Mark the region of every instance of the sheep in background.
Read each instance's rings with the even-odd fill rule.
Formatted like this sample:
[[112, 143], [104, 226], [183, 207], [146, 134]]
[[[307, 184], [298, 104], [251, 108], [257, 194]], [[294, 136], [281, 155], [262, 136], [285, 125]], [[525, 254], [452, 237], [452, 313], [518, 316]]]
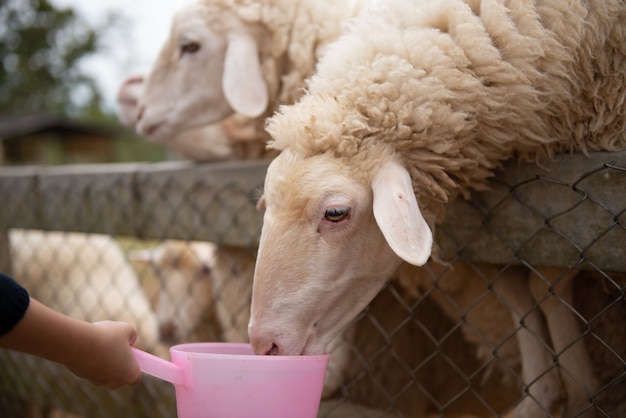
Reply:
[[[160, 287], [156, 310], [159, 320], [162, 340], [171, 344], [181, 342], [219, 340], [234, 342], [248, 342], [247, 327], [249, 316], [249, 306], [255, 257], [254, 250], [235, 247], [219, 246], [210, 242], [200, 242], [168, 241], [151, 248], [131, 252], [128, 257], [136, 262], [148, 265], [159, 279]], [[209, 330], [202, 337], [196, 333], [207, 326]]]
[[[237, 114], [233, 114], [219, 123], [212, 124], [184, 130], [168, 138], [152, 138], [155, 142], [160, 143], [185, 158], [195, 161], [204, 161], [242, 159], [254, 159], [269, 158], [274, 156], [278, 153], [273, 150], [267, 150], [265, 146], [267, 138], [265, 134], [260, 135], [255, 120]], [[117, 96], [117, 114], [120, 121], [127, 127], [135, 129], [137, 120], [137, 104], [145, 82], [145, 76], [137, 74], [127, 78], [120, 87]]]
[[213, 243], [199, 242], [168, 241], [154, 248], [129, 252], [129, 259], [147, 266], [153, 271], [159, 282], [158, 299], [156, 303], [156, 313], [159, 325], [159, 335], [162, 342], [168, 346], [184, 342], [214, 341], [220, 339], [222, 328], [215, 314], [215, 301], [213, 291], [213, 272], [215, 268], [215, 255], [216, 247]]
[[[616, 1], [587, 3], [543, 1], [510, 5], [496, 1], [428, 1], [390, 0], [354, 19], [348, 31], [327, 49], [308, 85], [308, 91], [295, 105], [282, 107], [266, 126], [273, 140], [269, 145], [282, 152], [269, 166], [261, 206], [266, 210], [255, 272], [249, 336], [257, 354], [315, 354], [321, 352], [332, 337], [371, 300], [401, 261], [422, 266], [431, 255], [432, 231], [443, 216], [445, 203], [483, 187], [503, 160], [516, 157], [533, 161], [565, 151], [617, 150], [626, 147], [625, 110], [626, 79], [623, 33], [626, 22], [626, 4]], [[551, 397], [540, 405], [529, 395], [519, 407], [520, 415], [542, 416], [559, 400]], [[564, 415], [574, 413], [575, 394], [570, 394]], [[563, 279], [550, 271], [543, 275], [550, 281]], [[593, 390], [593, 377], [582, 384]], [[527, 384], [535, 383], [529, 375], [524, 377]]]
[[[305, 80], [313, 73], [315, 64], [328, 44], [340, 35], [345, 21], [359, 13], [369, 0], [353, 0], [337, 2], [332, 0], [260, 0], [256, 1], [220, 0], [201, 0], [182, 9], [173, 18], [171, 33], [149, 75], [139, 102], [136, 125], [138, 133], [165, 142], [185, 130], [217, 122], [235, 113], [252, 119], [272, 114], [279, 103], [292, 103], [301, 95]], [[258, 136], [267, 138], [262, 122], [255, 126]]]
[[136, 346], [162, 356], [167, 354], [167, 348], [159, 343], [158, 322], [154, 312], [134, 270], [128, 262], [119, 244], [109, 236], [95, 234], [17, 229], [10, 229], [9, 237], [12, 271], [17, 280], [28, 289], [32, 297], [60, 312], [72, 317], [90, 322], [105, 320], [125, 321], [133, 325], [137, 332]]

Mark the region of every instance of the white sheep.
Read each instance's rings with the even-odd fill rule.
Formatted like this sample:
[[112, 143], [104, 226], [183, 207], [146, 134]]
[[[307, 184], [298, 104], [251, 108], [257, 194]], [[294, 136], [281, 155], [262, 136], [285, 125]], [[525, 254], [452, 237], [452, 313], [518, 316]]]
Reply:
[[22, 229], [10, 229], [9, 236], [11, 255], [12, 273], [17, 280], [28, 289], [32, 297], [51, 307], [69, 316], [91, 322], [103, 320], [113, 320], [129, 322], [136, 328], [138, 336], [135, 345], [159, 355], [166, 355], [167, 349], [159, 343], [159, 338], [157, 318], [133, 268], [128, 262], [121, 247], [113, 238], [104, 235]]
[[[254, 281], [249, 336], [256, 353], [313, 354], [321, 352], [332, 337], [369, 302], [401, 261], [422, 266], [431, 255], [433, 227], [443, 218], [445, 204], [460, 195], [468, 196], [472, 190], [482, 189], [502, 161], [516, 156], [532, 161], [564, 151], [616, 150], [626, 147], [624, 96], [626, 92], [623, 37], [626, 14], [624, 2], [533, 2], [389, 0], [362, 14], [326, 51], [308, 85], [308, 91], [295, 105], [285, 106], [268, 121], [267, 129], [274, 141], [269, 145], [282, 152], [269, 166], [261, 205], [265, 210]], [[552, 398], [545, 403], [521, 408], [538, 416], [551, 408]], [[560, 280], [559, 274], [548, 274], [548, 280]], [[531, 395], [523, 402], [535, 404]]]
[[[237, 114], [233, 114], [218, 123], [206, 125], [181, 131], [169, 138], [152, 138], [155, 142], [159, 143], [183, 157], [195, 161], [204, 161], [242, 159], [257, 159], [275, 156], [275, 151], [266, 149], [265, 145], [267, 138], [266, 134], [260, 134], [261, 130], [257, 127], [254, 119], [245, 117]], [[145, 75], [135, 74], [126, 78], [118, 90], [116, 111], [119, 119], [126, 127], [135, 129], [137, 121], [138, 103], [145, 81]]]
[[[253, 119], [271, 114], [279, 103], [292, 103], [301, 95], [305, 80], [313, 73], [316, 62], [329, 42], [337, 38], [343, 29], [343, 23], [360, 12], [368, 0], [352, 0], [337, 2], [333, 0], [262, 0], [252, 1], [230, 0], [200, 0], [180, 10], [173, 18], [170, 35], [149, 75], [139, 103], [137, 130], [140, 134], [158, 140], [166, 141], [185, 130], [221, 121], [233, 113]], [[257, 128], [258, 134], [266, 138], [262, 122]]]

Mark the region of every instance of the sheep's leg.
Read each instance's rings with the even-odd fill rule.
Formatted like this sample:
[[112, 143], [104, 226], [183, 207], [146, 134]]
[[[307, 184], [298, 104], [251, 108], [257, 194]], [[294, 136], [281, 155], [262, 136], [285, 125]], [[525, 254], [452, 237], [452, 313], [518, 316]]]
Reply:
[[514, 418], [526, 418], [549, 417], [551, 410], [559, 399], [561, 384], [558, 372], [554, 364], [547, 331], [544, 320], [536, 305], [533, 297], [528, 286], [528, 279], [525, 273], [524, 275], [508, 275], [506, 279], [496, 281], [494, 285], [496, 290], [504, 299], [509, 308], [515, 324], [524, 324], [516, 333], [520, 350], [522, 368], [521, 372], [524, 383], [528, 389], [528, 393], [516, 407]]
[[[585, 409], [590, 407], [590, 398], [596, 394], [599, 388], [599, 384], [593, 372], [590, 358], [585, 345], [581, 337], [580, 321], [573, 310], [573, 280], [578, 271], [574, 270], [568, 272], [561, 269], [549, 268], [543, 268], [530, 275], [530, 287], [546, 318], [554, 349], [557, 354], [561, 368], [561, 374], [567, 397], [562, 417], [567, 418], [575, 416], [589, 418], [596, 416], [592, 407], [583, 413]], [[549, 295], [547, 291], [549, 284], [553, 286], [554, 294]]]

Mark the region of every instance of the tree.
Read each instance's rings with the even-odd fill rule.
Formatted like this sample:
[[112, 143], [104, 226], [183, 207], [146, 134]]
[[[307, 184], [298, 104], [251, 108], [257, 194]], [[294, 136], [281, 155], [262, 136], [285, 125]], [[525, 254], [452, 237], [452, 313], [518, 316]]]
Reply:
[[18, 114], [40, 112], [55, 112], [77, 117], [102, 113], [102, 96], [94, 80], [81, 72], [79, 64], [81, 59], [98, 51], [103, 33], [110, 25], [97, 31], [71, 9], [56, 8], [47, 0], [1, 0], [0, 5], [0, 113], [11, 114]]

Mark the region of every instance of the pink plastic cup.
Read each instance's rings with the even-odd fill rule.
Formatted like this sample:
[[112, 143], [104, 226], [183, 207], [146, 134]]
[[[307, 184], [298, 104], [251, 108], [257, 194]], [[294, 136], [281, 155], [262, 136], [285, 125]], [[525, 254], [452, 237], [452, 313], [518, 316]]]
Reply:
[[133, 352], [142, 371], [172, 383], [175, 387], [178, 418], [238, 418], [261, 417], [284, 418], [315, 418], [318, 412], [329, 355], [311, 356], [262, 356], [254, 354], [249, 344], [224, 343], [194, 343], [177, 345], [170, 348], [171, 362], [134, 348]]

